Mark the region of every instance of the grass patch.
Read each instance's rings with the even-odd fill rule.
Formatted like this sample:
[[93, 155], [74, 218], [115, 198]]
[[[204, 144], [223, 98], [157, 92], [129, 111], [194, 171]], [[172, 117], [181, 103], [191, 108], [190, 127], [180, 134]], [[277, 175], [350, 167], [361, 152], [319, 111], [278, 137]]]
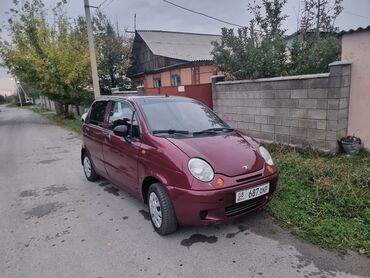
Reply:
[[17, 103], [16, 102], [13, 102], [6, 104], [6, 108], [7, 107], [11, 108], [18, 107]]
[[47, 112], [52, 112], [51, 110], [44, 108], [36, 106], [28, 108], [32, 111], [41, 114], [45, 113], [44, 117], [45, 115], [51, 122], [69, 130], [73, 131], [79, 134], [81, 134], [81, 130], [82, 124], [80, 119], [68, 118], [64, 118], [64, 116], [62, 115], [58, 115], [54, 113], [49, 113]]
[[47, 117], [54, 123], [62, 127], [73, 131], [79, 134], [81, 134], [81, 129], [82, 125], [81, 120], [77, 119], [67, 119], [62, 116], [54, 114], [47, 115]]
[[326, 248], [339, 251], [344, 253], [350, 248], [370, 257], [370, 154], [364, 150], [355, 156], [340, 155], [331, 157], [308, 151], [300, 151], [272, 144], [269, 148], [280, 173], [277, 191], [273, 199], [267, 208], [273, 216], [292, 229], [295, 234], [306, 240]]
[[45, 113], [52, 112], [51, 110], [43, 107], [37, 106], [33, 106], [28, 108], [30, 109], [30, 110], [36, 113]]

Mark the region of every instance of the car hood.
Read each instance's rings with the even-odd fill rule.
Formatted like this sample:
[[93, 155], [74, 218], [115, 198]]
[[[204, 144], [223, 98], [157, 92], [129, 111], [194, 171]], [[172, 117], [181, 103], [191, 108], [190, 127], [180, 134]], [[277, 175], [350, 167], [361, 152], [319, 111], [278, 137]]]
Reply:
[[207, 161], [213, 168], [216, 173], [222, 174], [231, 177], [249, 173], [262, 169], [264, 163], [264, 159], [260, 155], [242, 135], [237, 132], [233, 132], [212, 136], [201, 136], [189, 138], [166, 138], [191, 158], [198, 157]]

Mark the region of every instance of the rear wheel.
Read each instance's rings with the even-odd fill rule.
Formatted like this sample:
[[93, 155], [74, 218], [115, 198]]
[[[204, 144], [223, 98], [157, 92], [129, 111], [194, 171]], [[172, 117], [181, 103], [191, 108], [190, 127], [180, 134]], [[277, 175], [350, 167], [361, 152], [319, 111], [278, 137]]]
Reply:
[[173, 208], [172, 203], [165, 188], [159, 183], [155, 183], [150, 186], [148, 193], [148, 205], [152, 224], [156, 232], [162, 235], [166, 235], [175, 232], [177, 228], [177, 221], [174, 209]]
[[93, 165], [91, 161], [91, 159], [88, 153], [86, 152], [83, 157], [83, 167], [86, 178], [90, 181], [95, 181], [99, 179], [99, 177], [97, 173], [95, 171]]

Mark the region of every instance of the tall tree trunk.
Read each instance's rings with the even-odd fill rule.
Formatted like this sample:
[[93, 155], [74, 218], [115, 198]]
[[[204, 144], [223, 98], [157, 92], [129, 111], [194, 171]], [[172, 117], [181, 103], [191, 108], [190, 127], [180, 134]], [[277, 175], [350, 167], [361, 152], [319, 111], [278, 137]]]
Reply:
[[[54, 101], [54, 104], [55, 112], [59, 115], [65, 114], [64, 113], [63, 105], [60, 102]], [[50, 103], [49, 104], [49, 109], [51, 109], [52, 108]], [[50, 102], [50, 100], [48, 101]]]
[[81, 116], [80, 112], [80, 108], [79, 105], [76, 105], [76, 111], [78, 116]]
[[111, 84], [111, 88], [117, 87], [116, 86], [116, 84], [114, 76], [114, 72], [112, 71], [110, 71]]
[[64, 104], [64, 117], [67, 118], [69, 117], [69, 105], [68, 104]]

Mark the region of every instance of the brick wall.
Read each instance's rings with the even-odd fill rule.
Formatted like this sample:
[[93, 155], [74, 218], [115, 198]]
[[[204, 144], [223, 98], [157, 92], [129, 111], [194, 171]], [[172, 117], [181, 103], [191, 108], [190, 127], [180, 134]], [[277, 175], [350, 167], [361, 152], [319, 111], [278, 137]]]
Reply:
[[224, 120], [232, 126], [259, 140], [270, 142], [276, 142], [298, 146], [309, 146], [324, 151], [336, 152], [338, 149], [337, 140], [346, 135], [347, 131], [351, 72], [351, 64], [343, 62], [330, 63], [330, 73], [261, 79], [223, 82], [220, 76], [213, 77], [212, 90], [214, 111]]

